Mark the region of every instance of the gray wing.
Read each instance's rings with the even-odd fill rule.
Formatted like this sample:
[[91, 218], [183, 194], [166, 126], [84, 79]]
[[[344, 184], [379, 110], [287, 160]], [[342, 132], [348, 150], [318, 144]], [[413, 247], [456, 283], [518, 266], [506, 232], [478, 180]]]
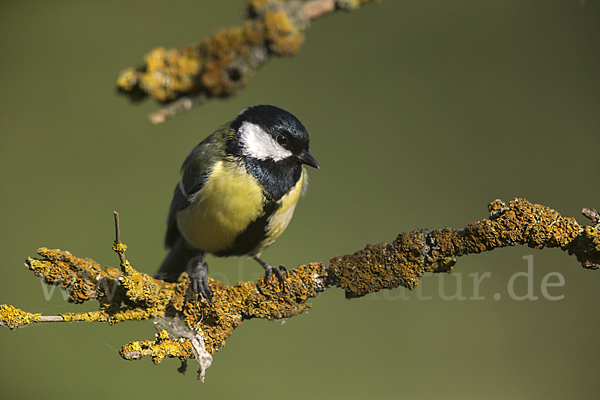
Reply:
[[[186, 186], [182, 179], [175, 187], [174, 194], [170, 207], [167, 223], [167, 231], [165, 239], [165, 246], [167, 249], [171, 248], [180, 235], [180, 233], [177, 224], [176, 216], [179, 211], [188, 207], [191, 203], [193, 194], [201, 190], [204, 185], [207, 174], [205, 173]], [[182, 190], [182, 185], [186, 193], [184, 194]]]
[[182, 165], [182, 177], [179, 183], [175, 187], [173, 199], [171, 203], [167, 223], [167, 231], [165, 239], [165, 247], [168, 249], [172, 248], [181, 235], [177, 225], [177, 213], [186, 208], [192, 203], [196, 196], [197, 192], [201, 190], [205, 183], [208, 176], [210, 167], [219, 159], [220, 152], [224, 152], [224, 136], [228, 133], [229, 123], [221, 127], [215, 132], [206, 138], [192, 150]]

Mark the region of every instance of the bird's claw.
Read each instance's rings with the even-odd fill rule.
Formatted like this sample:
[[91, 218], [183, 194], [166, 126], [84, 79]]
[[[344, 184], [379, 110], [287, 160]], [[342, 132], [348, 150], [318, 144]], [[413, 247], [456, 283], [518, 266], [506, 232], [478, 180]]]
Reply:
[[191, 280], [193, 293], [197, 298], [199, 293], [205, 299], [210, 303], [212, 299], [213, 295], [212, 291], [208, 283], [208, 267], [206, 263], [200, 262], [196, 267], [192, 275]]
[[268, 265], [265, 268], [265, 282], [268, 282], [271, 276], [275, 275], [283, 287], [283, 290], [286, 291], [285, 281], [287, 274], [287, 270], [285, 266], [286, 265], [280, 265], [279, 267], [275, 267]]
[[285, 283], [285, 279], [284, 272], [286, 276], [287, 274], [287, 270], [285, 266], [286, 265], [281, 265], [278, 267], [267, 266], [265, 274], [265, 279], [268, 281], [273, 274], [277, 277], [279, 281], [283, 284]]
[[[268, 264], [259, 257], [255, 255], [254, 259], [265, 269], [265, 285], [271, 276], [275, 274], [277, 278], [283, 286], [283, 291], [286, 291], [285, 280], [284, 272], [287, 276], [287, 270], [285, 266], [281, 265], [278, 267], [274, 267]], [[257, 287], [260, 293], [263, 294], [263, 292], [257, 284]]]

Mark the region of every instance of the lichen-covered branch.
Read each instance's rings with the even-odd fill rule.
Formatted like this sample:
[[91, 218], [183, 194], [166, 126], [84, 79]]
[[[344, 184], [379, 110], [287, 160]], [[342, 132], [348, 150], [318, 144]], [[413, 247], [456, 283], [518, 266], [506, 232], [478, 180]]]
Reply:
[[310, 308], [309, 300], [328, 288], [337, 286], [343, 288], [348, 298], [355, 298], [384, 289], [402, 287], [414, 289], [425, 272], [452, 272], [457, 257], [508, 246], [527, 245], [532, 248], [557, 247], [575, 256], [584, 268], [600, 269], [600, 217], [595, 210], [584, 209], [583, 213], [594, 225], [580, 226], [574, 218], [563, 217], [556, 211], [544, 206], [533, 204], [524, 199], [515, 199], [508, 204], [496, 199], [489, 206], [490, 218], [471, 223], [464, 228], [433, 230], [418, 229], [409, 233], [402, 233], [393, 242], [371, 245], [351, 255], [331, 258], [329, 269], [319, 262], [303, 265], [289, 271], [283, 289], [275, 277], [268, 281], [262, 276], [257, 283], [241, 282], [234, 286], [208, 279], [214, 295], [211, 304], [191, 294], [189, 276], [184, 272], [176, 283], [166, 283], [135, 270], [124, 257], [125, 246], [117, 240], [113, 248], [122, 257], [121, 270], [109, 267], [103, 268], [91, 260], [76, 257], [65, 251], [42, 248], [38, 250], [39, 258], [27, 258], [25, 265], [46, 283], [59, 286], [69, 293], [68, 301], [77, 304], [94, 299], [99, 301], [99, 311], [80, 313], [65, 313], [55, 317], [28, 313], [7, 305], [0, 305], [0, 325], [15, 329], [30, 323], [69, 321], [107, 322], [111, 324], [130, 320], [137, 321], [153, 319], [160, 327], [155, 341], [134, 341], [122, 347], [121, 356], [132, 361], [149, 355], [156, 364], [165, 357], [194, 358], [200, 362], [199, 378], [201, 379], [215, 352], [224, 346], [226, 340], [243, 321], [255, 318], [278, 320], [296, 316]]
[[235, 94], [245, 87], [253, 74], [273, 56], [289, 57], [297, 53], [304, 40], [303, 32], [308, 26], [310, 21], [339, 9], [350, 10], [357, 9], [364, 3], [375, 2], [379, 0], [313, 0], [302, 3], [298, 1], [266, 0], [248, 0], [245, 15], [247, 22], [242, 26], [219, 31], [198, 44], [187, 46], [180, 50], [159, 48], [153, 49], [145, 58], [145, 64], [140, 67], [127, 69], [121, 73], [117, 81], [119, 91], [128, 95], [133, 100], [139, 100], [148, 97], [169, 105], [149, 116], [150, 122], [159, 123], [216, 97], [227, 97]]
[[524, 199], [515, 199], [508, 205], [499, 200], [494, 200], [488, 207], [492, 218], [470, 223], [465, 228], [433, 230], [420, 229], [399, 235], [394, 242], [368, 246], [364, 249], [351, 255], [331, 258], [329, 272], [331, 279], [344, 289], [348, 298], [358, 297], [384, 289], [391, 289], [400, 286], [413, 289], [425, 272], [451, 272], [456, 262], [456, 257], [510, 246], [525, 245], [537, 249], [548, 247], [558, 247], [576, 257], [586, 269], [598, 269], [600, 265], [600, 226], [580, 226], [574, 218], [563, 217], [556, 211], [545, 206], [533, 204]]

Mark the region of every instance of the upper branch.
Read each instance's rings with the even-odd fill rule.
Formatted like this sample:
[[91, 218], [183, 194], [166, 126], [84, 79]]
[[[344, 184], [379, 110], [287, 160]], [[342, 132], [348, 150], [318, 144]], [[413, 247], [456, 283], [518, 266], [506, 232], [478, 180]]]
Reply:
[[150, 122], [159, 123], [216, 97], [227, 97], [235, 94], [246, 86], [251, 76], [273, 56], [289, 57], [297, 53], [304, 40], [303, 32], [308, 26], [310, 21], [339, 9], [350, 10], [359, 8], [363, 3], [374, 2], [379, 0], [314, 0], [303, 3], [296, 1], [285, 2], [281, 0], [248, 0], [245, 15], [247, 20], [244, 26], [218, 31], [198, 44], [187, 46], [180, 50], [159, 48], [153, 49], [145, 58], [146, 63], [141, 67], [127, 69], [121, 73], [117, 81], [119, 91], [128, 95], [133, 100], [140, 100], [148, 96], [169, 105], [149, 116]]

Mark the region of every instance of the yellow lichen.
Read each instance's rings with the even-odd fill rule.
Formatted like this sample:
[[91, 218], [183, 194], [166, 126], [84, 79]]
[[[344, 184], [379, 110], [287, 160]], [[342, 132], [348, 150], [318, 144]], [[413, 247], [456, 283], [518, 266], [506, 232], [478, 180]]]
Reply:
[[192, 347], [190, 340], [186, 338], [170, 339], [166, 330], [161, 330], [156, 336], [156, 341], [147, 341], [149, 340], [131, 342], [121, 347], [120, 352], [121, 357], [128, 360], [135, 360], [140, 359], [144, 356], [151, 356], [152, 360], [154, 364], [160, 364], [165, 357], [176, 358], [183, 360], [190, 358], [194, 358]]
[[69, 291], [69, 296], [68, 301], [77, 304], [82, 303], [90, 299], [95, 299], [97, 295], [95, 277], [100, 273], [101, 267], [89, 259], [83, 259], [72, 256], [69, 252], [65, 252], [58, 250], [50, 250], [46, 248], [40, 248], [37, 253], [44, 257], [42, 260], [27, 258], [25, 265], [31, 270], [47, 284], [59, 286], [64, 290]]
[[112, 250], [118, 253], [123, 253], [126, 251], [127, 247], [125, 244], [121, 243], [114, 243], [112, 248], [114, 249]]
[[[68, 291], [70, 301], [77, 302], [98, 299], [99, 311], [61, 314], [63, 321], [108, 322], [112, 324], [124, 321], [167, 320], [180, 322], [185, 330], [159, 331], [155, 341], [131, 342], [120, 350], [125, 359], [137, 359], [150, 355], [156, 364], [166, 357], [191, 358], [195, 355], [213, 354], [225, 345], [225, 341], [244, 320], [255, 318], [274, 320], [292, 317], [309, 309], [308, 300], [332, 285], [343, 287], [347, 297], [357, 297], [383, 289], [401, 286], [413, 289], [426, 272], [451, 272], [458, 256], [514, 245], [527, 245], [534, 248], [558, 247], [575, 255], [585, 268], [596, 269], [600, 267], [600, 225], [581, 226], [572, 218], [566, 218], [548, 207], [532, 204], [524, 199], [515, 199], [509, 204], [496, 200], [489, 204], [490, 218], [468, 224], [465, 228], [432, 230], [420, 229], [399, 235], [391, 244], [370, 245], [354, 254], [331, 258], [329, 270], [320, 263], [304, 265], [289, 271], [283, 285], [273, 276], [268, 280], [260, 278], [257, 285], [250, 282], [240, 282], [234, 287], [208, 278], [213, 295], [211, 304], [191, 293], [189, 276], [184, 272], [175, 283], [162, 282], [135, 270], [127, 260], [121, 262], [121, 270], [109, 267], [103, 269], [91, 260], [78, 258], [67, 252], [42, 248], [37, 251], [41, 259], [28, 258], [26, 266], [47, 283], [57, 285]], [[0, 324], [13, 328], [46, 319], [39, 314], [30, 314], [3, 304], [0, 308]], [[126, 245], [115, 245], [115, 251], [124, 251]]]
[[139, 72], [134, 68], [128, 68], [120, 73], [117, 82], [117, 86], [123, 90], [123, 91], [128, 92], [132, 90], [138, 83]]
[[269, 48], [275, 53], [282, 56], [291, 56], [296, 54], [304, 40], [304, 36], [290, 21], [287, 15], [283, 10], [279, 12], [269, 12], [265, 13], [263, 21], [266, 29], [265, 36], [266, 39], [269, 43]]
[[127, 290], [126, 294], [127, 298], [136, 303], [145, 302], [150, 305], [156, 304], [160, 288], [156, 280], [148, 275], [137, 271], [130, 266], [128, 262], [126, 262], [127, 267], [126, 274], [122, 279], [122, 285]]
[[391, 289], [400, 286], [413, 289], [425, 272], [450, 272], [455, 265], [455, 257], [492, 250], [501, 247], [527, 244], [530, 247], [538, 249], [545, 247], [558, 247], [575, 254], [584, 267], [596, 269], [600, 266], [600, 241], [598, 229], [589, 227], [581, 228], [573, 218], [564, 218], [557, 212], [545, 206], [532, 204], [524, 199], [514, 199], [508, 206], [499, 200], [492, 201], [488, 208], [492, 219], [471, 223], [461, 229], [445, 229], [432, 231], [421, 229], [399, 235], [395, 241], [389, 244], [371, 245], [352, 255], [332, 258], [330, 268], [333, 278], [346, 292], [347, 297], [358, 297], [384, 289]]
[[65, 322], [107, 322], [109, 319], [106, 313], [99, 311], [91, 311], [93, 312], [73, 313], [64, 313], [58, 314], [63, 318]]
[[296, 53], [303, 42], [304, 37], [300, 30], [304, 28], [299, 22], [297, 27], [289, 18], [286, 11], [287, 4], [280, 1], [269, 0], [263, 1], [248, 1], [248, 16], [250, 20], [242, 26], [219, 30], [198, 45], [184, 47], [181, 51], [174, 49], [155, 48], [145, 56], [145, 66], [123, 71], [116, 82], [121, 91], [139, 94], [136, 89], [162, 102], [172, 101], [183, 95], [230, 96], [246, 85], [251, 74], [267, 62], [270, 54], [290, 56]]
[[10, 305], [4, 304], [0, 304], [0, 326], [4, 326], [12, 329], [16, 329], [29, 324], [40, 321], [42, 314], [40, 313], [29, 313], [16, 308]]
[[136, 79], [131, 78], [132, 71], [128, 70], [123, 73], [119, 79], [118, 84], [122, 90], [132, 90], [130, 82], [139, 82], [141, 88], [153, 97], [161, 101], [165, 101], [174, 99], [181, 93], [191, 90], [193, 88], [195, 76], [200, 72], [201, 66], [201, 61], [198, 57], [196, 49], [191, 46], [186, 46], [181, 51], [174, 49], [166, 50], [163, 48], [156, 48], [146, 55], [145, 59], [146, 63], [144, 70], [138, 70], [138, 75]]

